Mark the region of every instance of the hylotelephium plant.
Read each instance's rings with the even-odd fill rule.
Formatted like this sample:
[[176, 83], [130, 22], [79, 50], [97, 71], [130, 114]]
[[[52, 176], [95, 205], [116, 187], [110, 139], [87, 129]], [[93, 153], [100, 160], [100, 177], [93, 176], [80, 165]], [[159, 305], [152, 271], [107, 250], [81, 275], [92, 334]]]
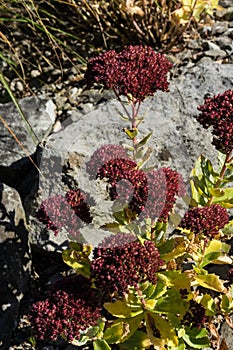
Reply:
[[[209, 346], [220, 348], [220, 339], [215, 320], [225, 320], [233, 329], [230, 316], [233, 311], [233, 279], [230, 239], [233, 234], [233, 222], [230, 218], [230, 210], [233, 206], [233, 189], [231, 185], [233, 178], [233, 90], [228, 90], [219, 95], [207, 98], [202, 106], [198, 107], [200, 113], [196, 119], [205, 128], [212, 128], [213, 143], [218, 151], [219, 169], [214, 169], [210, 161], [202, 155], [198, 159], [191, 174], [190, 187], [191, 196], [188, 197], [182, 176], [170, 168], [153, 169], [145, 167], [152, 151], [148, 145], [151, 133], [139, 139], [139, 127], [144, 118], [139, 115], [139, 107], [146, 97], [154, 94], [157, 90], [168, 91], [167, 75], [172, 65], [164, 55], [156, 53], [151, 47], [130, 46], [118, 53], [112, 50], [89, 60], [85, 77], [89, 88], [98, 83], [108, 89], [112, 89], [125, 110], [124, 120], [131, 125], [123, 129], [130, 143], [122, 145], [104, 145], [95, 151], [86, 165], [87, 174], [91, 178], [105, 181], [109, 196], [113, 203], [113, 222], [107, 223], [102, 227], [112, 233], [96, 248], [72, 241], [69, 248], [63, 252], [63, 260], [78, 273], [74, 276], [62, 279], [53, 285], [45, 299], [37, 302], [31, 307], [30, 318], [36, 340], [58, 340], [60, 336], [78, 347], [89, 343], [94, 350], [105, 350], [113, 348], [136, 350], [150, 349], [165, 350], [203, 349]], [[65, 227], [75, 236], [74, 231], [80, 228], [72, 224], [75, 220], [68, 220], [64, 207], [65, 201], [86, 224], [91, 222], [90, 208], [86, 203], [87, 196], [78, 189], [71, 189], [64, 198], [53, 197], [43, 202], [37, 214], [38, 218], [57, 234], [61, 227]], [[172, 235], [167, 233], [168, 221], [174, 214], [177, 197], [189, 198], [189, 208], [173, 229]], [[210, 272], [209, 266], [226, 265], [225, 276]], [[127, 108], [122, 97], [127, 99], [131, 109]]]

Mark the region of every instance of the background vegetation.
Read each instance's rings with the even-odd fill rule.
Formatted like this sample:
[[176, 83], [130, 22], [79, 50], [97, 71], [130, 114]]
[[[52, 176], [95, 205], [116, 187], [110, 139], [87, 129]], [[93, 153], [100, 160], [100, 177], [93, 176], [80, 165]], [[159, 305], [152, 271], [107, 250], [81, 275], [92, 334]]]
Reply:
[[52, 0], [48, 1], [40, 0], [0, 0], [0, 56], [1, 62], [0, 67], [7, 81], [18, 75], [27, 90], [32, 86], [28, 83], [41, 73], [40, 80], [49, 82], [49, 74], [52, 69], [58, 69], [62, 71], [73, 66], [81, 70], [87, 59], [93, 54], [107, 49], [120, 48], [128, 44], [146, 44], [161, 52], [165, 53], [182, 48], [188, 33], [194, 33], [202, 22], [208, 20], [214, 9], [218, 7], [218, 0], [122, 0], [103, 1], [99, 0]]

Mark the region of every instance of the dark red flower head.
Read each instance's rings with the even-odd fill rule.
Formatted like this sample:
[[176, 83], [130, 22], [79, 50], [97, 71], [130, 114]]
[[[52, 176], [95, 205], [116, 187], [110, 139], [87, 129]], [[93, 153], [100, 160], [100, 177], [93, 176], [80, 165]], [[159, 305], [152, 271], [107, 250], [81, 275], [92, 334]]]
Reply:
[[152, 95], [158, 90], [168, 91], [167, 73], [172, 66], [172, 64], [163, 54], [157, 53], [150, 47], [140, 45], [138, 46], [129, 46], [117, 54], [115, 50], [113, 50], [101, 54], [97, 57], [90, 59], [87, 65], [87, 70], [85, 76], [88, 86], [90, 87], [95, 83], [102, 83], [105, 88], [111, 88], [116, 91], [118, 95], [131, 96], [137, 101], [143, 101], [147, 96]]
[[133, 160], [121, 158], [108, 161], [97, 171], [97, 178], [106, 179], [110, 185], [109, 192], [111, 200], [116, 200], [117, 208], [125, 207], [128, 202], [128, 208], [133, 214], [140, 215], [140, 219], [149, 218], [154, 222], [158, 219], [161, 221], [166, 222], [173, 207], [176, 201], [177, 196], [184, 196], [186, 191], [184, 181], [181, 175], [169, 168], [163, 168], [149, 172], [145, 172], [137, 167], [137, 165]]
[[30, 319], [34, 335], [37, 340], [49, 340], [56, 341], [60, 336], [65, 337], [68, 341], [72, 341], [74, 338], [79, 339], [80, 337], [80, 332], [92, 326], [96, 325], [97, 321], [101, 316], [101, 305], [99, 305], [99, 299], [95, 290], [91, 288], [91, 282], [82, 276], [73, 276], [68, 278], [62, 279], [56, 283], [54, 287], [50, 290], [48, 296], [43, 300], [36, 302], [32, 307], [30, 311]]
[[90, 212], [90, 204], [93, 206], [94, 202], [89, 195], [83, 193], [79, 188], [75, 190], [70, 190], [66, 193], [65, 197], [61, 195], [54, 196], [42, 201], [40, 207], [36, 213], [38, 220], [45, 224], [47, 229], [53, 230], [56, 236], [62, 228], [66, 228], [69, 233], [75, 236], [78, 234], [78, 230], [81, 228], [83, 223], [92, 223], [92, 218]]
[[157, 282], [156, 273], [163, 262], [161, 261], [159, 253], [157, 249], [152, 241], [145, 241], [144, 244], [138, 241], [134, 235], [119, 233], [106, 238], [98, 247], [94, 249], [94, 255], [91, 267], [92, 274], [95, 279], [95, 286], [105, 294], [111, 293], [116, 293], [120, 295], [128, 291], [129, 286], [137, 286], [138, 283], [149, 281], [154, 284]]
[[226, 209], [217, 204], [210, 205], [212, 206], [199, 208], [199, 207], [188, 210], [185, 214], [179, 225], [182, 228], [187, 229], [196, 234], [203, 234], [207, 236], [214, 236], [218, 234], [220, 229], [222, 229], [229, 221], [229, 216]]
[[97, 149], [92, 155], [90, 159], [86, 164], [86, 169], [88, 174], [91, 179], [96, 179], [99, 169], [107, 162], [112, 160], [112, 161], [117, 158], [128, 158], [126, 151], [123, 146], [115, 144], [106, 144]]
[[223, 153], [230, 153], [233, 148], [233, 90], [226, 90], [223, 94], [219, 94], [211, 98], [205, 98], [205, 103], [197, 108], [202, 112], [197, 118], [198, 122], [205, 128], [208, 128], [212, 126], [213, 144], [217, 149]]
[[118, 200], [118, 205], [123, 207], [128, 203], [129, 203], [128, 207], [133, 213], [138, 214], [142, 211], [147, 200], [148, 192], [147, 180], [146, 175], [143, 171], [138, 169], [137, 164], [132, 160], [123, 158], [117, 158], [107, 162], [98, 170], [97, 174], [97, 178], [103, 179], [105, 178], [110, 185], [109, 192], [111, 200]]

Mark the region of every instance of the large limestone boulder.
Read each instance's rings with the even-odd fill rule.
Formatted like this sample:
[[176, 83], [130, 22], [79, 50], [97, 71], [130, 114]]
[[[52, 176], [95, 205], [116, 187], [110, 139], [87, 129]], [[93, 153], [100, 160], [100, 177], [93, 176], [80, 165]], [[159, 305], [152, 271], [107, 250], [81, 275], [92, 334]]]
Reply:
[[[169, 93], [157, 92], [154, 97], [146, 99], [142, 104], [140, 114], [145, 115], [145, 119], [140, 128], [142, 136], [152, 131], [153, 135], [150, 140], [150, 145], [153, 149], [151, 163], [158, 168], [162, 166], [170, 167], [181, 173], [188, 182], [189, 175], [195, 161], [200, 154], [205, 154], [216, 164], [217, 152], [211, 143], [212, 139], [211, 132], [202, 128], [193, 116], [198, 115], [197, 106], [203, 104], [206, 93], [211, 96], [233, 88], [233, 65], [228, 64], [208, 63], [185, 70], [182, 75], [171, 80]], [[65, 195], [68, 188], [67, 183], [77, 184], [81, 189], [89, 193], [97, 201], [93, 210], [97, 224], [108, 215], [108, 206], [101, 196], [101, 190], [96, 186], [95, 182], [90, 180], [86, 171], [86, 164], [95, 150], [106, 144], [121, 144], [127, 140], [122, 129], [128, 125], [118, 116], [125, 113], [120, 103], [111, 97], [88, 113], [83, 114], [79, 111], [73, 113], [71, 117], [62, 124], [60, 130], [50, 135], [41, 151], [41, 157], [40, 168], [42, 175], [39, 182], [39, 194], [37, 208], [43, 200], [56, 195]], [[33, 242], [47, 250], [62, 250], [67, 244], [68, 239], [66, 230], [62, 231], [56, 238], [50, 231], [45, 233], [44, 226], [38, 225], [38, 221], [31, 215], [31, 237]], [[95, 244], [104, 237], [104, 233], [92, 224], [88, 224], [82, 230], [89, 243]]]

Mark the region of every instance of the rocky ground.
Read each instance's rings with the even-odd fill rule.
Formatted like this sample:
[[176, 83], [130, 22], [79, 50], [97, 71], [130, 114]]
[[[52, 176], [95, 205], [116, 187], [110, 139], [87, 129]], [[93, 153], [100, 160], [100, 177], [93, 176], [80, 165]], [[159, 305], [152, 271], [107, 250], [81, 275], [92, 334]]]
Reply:
[[[72, 117], [74, 113], [84, 116], [92, 112], [104, 102], [113, 98], [108, 92], [102, 94], [97, 91], [84, 91], [83, 72], [81, 66], [64, 69], [63, 73], [58, 69], [52, 69], [48, 67], [43, 71], [43, 80], [47, 83], [41, 86], [40, 82], [42, 77], [40, 72], [36, 70], [31, 71], [30, 89], [26, 89], [18, 78], [13, 78], [10, 82], [11, 88], [18, 98], [22, 98], [31, 95], [44, 95], [56, 105], [56, 113], [53, 125], [53, 131], [60, 130], [64, 121]], [[172, 82], [191, 71], [195, 75], [195, 67], [202, 67], [200, 65], [215, 62], [220, 65], [229, 64], [233, 64], [233, 9], [231, 0], [220, 2], [226, 9], [222, 11], [218, 11], [210, 23], [202, 26], [192, 37], [188, 39], [184, 48], [180, 51], [167, 55], [174, 63], [170, 78]], [[29, 305], [34, 301], [36, 296], [45, 289], [47, 284], [61, 275], [65, 275], [69, 273], [62, 261], [60, 255], [49, 253], [45, 251], [42, 255], [40, 250], [34, 245], [32, 248], [32, 277], [28, 290], [21, 302], [19, 324], [12, 337], [9, 350], [30, 350], [34, 349], [49, 350], [71, 350], [78, 349], [64, 342], [56, 344], [45, 343], [35, 346], [29, 340], [31, 335], [30, 326], [26, 314]], [[4, 103], [8, 101], [8, 97], [4, 89], [0, 86], [0, 102]], [[226, 86], [233, 83], [232, 81], [226, 82]], [[166, 159], [166, 153], [162, 156]]]

